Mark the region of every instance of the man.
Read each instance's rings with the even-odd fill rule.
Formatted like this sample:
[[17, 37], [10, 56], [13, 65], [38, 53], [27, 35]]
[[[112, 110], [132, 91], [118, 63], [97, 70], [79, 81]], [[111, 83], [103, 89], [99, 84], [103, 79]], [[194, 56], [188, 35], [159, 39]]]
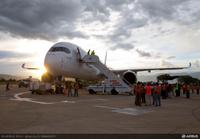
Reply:
[[148, 83], [148, 85], [146, 87], [146, 100], [147, 104], [144, 106], [151, 106], [151, 94], [152, 86], [151, 88], [150, 83]]
[[72, 88], [71, 83], [69, 83], [68, 88], [68, 98], [70, 93], [71, 93], [71, 98], [73, 96], [72, 93], [72, 89], [71, 91]]
[[175, 87], [176, 88], [174, 88], [176, 92], [176, 97], [178, 97], [178, 84], [176, 82]]
[[166, 93], [167, 87], [164, 82], [163, 85], [161, 87], [163, 94], [163, 99], [166, 99], [167, 97]]
[[154, 106], [158, 106], [158, 102], [160, 107], [161, 105], [161, 86], [157, 83], [156, 82], [155, 93], [156, 105]]
[[144, 103], [146, 103], [145, 94], [145, 88], [143, 83], [141, 86], [141, 91], [142, 103], [146, 104]]
[[91, 53], [91, 55], [95, 55], [94, 49]]
[[153, 87], [152, 91], [153, 89], [152, 93], [153, 99], [153, 103], [151, 104], [155, 105], [155, 100], [156, 102], [155, 95], [155, 90], [156, 84], [154, 82]]
[[196, 85], [197, 94], [199, 94], [199, 85]]
[[186, 85], [186, 98], [190, 98], [190, 85]]
[[87, 55], [90, 55], [90, 48], [89, 51], [88, 50]]
[[136, 95], [135, 102], [136, 106], [141, 106], [141, 86], [139, 81], [135, 89], [135, 93]]
[[10, 91], [9, 84], [9, 82], [7, 80], [6, 87], [6, 91]]
[[182, 86], [183, 92], [184, 95], [186, 91], [186, 86], [185, 84]]
[[79, 86], [77, 82], [74, 87], [75, 88], [74, 97], [77, 96], [78, 98], [78, 92]]

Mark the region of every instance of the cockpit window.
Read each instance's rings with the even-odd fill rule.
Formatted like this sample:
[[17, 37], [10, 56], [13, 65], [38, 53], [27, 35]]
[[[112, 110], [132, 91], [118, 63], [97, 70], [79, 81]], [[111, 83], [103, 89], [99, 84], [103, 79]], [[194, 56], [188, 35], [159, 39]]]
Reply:
[[53, 47], [51, 48], [50, 48], [49, 52], [55, 52], [60, 51], [70, 54], [71, 53], [69, 49], [65, 47]]

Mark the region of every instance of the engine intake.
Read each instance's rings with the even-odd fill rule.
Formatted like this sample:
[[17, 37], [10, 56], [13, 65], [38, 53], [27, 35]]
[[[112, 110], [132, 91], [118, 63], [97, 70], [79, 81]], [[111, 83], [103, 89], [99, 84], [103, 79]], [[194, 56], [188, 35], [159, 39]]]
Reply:
[[41, 78], [43, 82], [51, 83], [53, 81], [53, 77], [50, 73], [46, 72], [44, 73], [43, 73]]
[[130, 71], [127, 71], [123, 73], [122, 78], [122, 79], [125, 83], [133, 85], [133, 84], [137, 82], [137, 78], [134, 72]]

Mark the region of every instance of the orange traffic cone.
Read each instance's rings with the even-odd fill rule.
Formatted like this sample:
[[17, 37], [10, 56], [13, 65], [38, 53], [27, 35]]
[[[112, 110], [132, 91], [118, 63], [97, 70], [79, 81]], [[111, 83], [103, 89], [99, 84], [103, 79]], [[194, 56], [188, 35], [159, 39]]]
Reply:
[[66, 92], [64, 90], [63, 96], [67, 95], [66, 94]]

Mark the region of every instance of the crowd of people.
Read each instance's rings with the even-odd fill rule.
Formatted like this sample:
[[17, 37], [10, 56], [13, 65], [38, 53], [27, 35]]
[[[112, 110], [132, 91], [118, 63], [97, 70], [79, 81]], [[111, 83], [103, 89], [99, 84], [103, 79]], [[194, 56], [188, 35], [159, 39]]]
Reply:
[[[153, 105], [157, 106], [161, 106], [161, 98], [164, 99], [170, 98], [173, 96], [178, 97], [180, 96], [181, 86], [180, 84], [172, 84], [164, 83], [160, 85], [159, 83], [155, 83], [152, 85], [149, 83], [148, 82], [146, 86], [144, 83], [141, 83], [139, 82], [135, 85], [134, 90], [136, 95], [135, 100], [135, 105], [138, 106], [143, 106], [140, 104], [144, 103], [146, 105], [144, 106], [149, 106]], [[195, 88], [198, 95], [199, 93], [199, 85], [193, 85], [185, 84], [183, 85], [182, 86], [183, 94], [186, 94], [186, 98], [190, 98], [190, 92], [191, 90], [193, 94], [194, 92]]]

